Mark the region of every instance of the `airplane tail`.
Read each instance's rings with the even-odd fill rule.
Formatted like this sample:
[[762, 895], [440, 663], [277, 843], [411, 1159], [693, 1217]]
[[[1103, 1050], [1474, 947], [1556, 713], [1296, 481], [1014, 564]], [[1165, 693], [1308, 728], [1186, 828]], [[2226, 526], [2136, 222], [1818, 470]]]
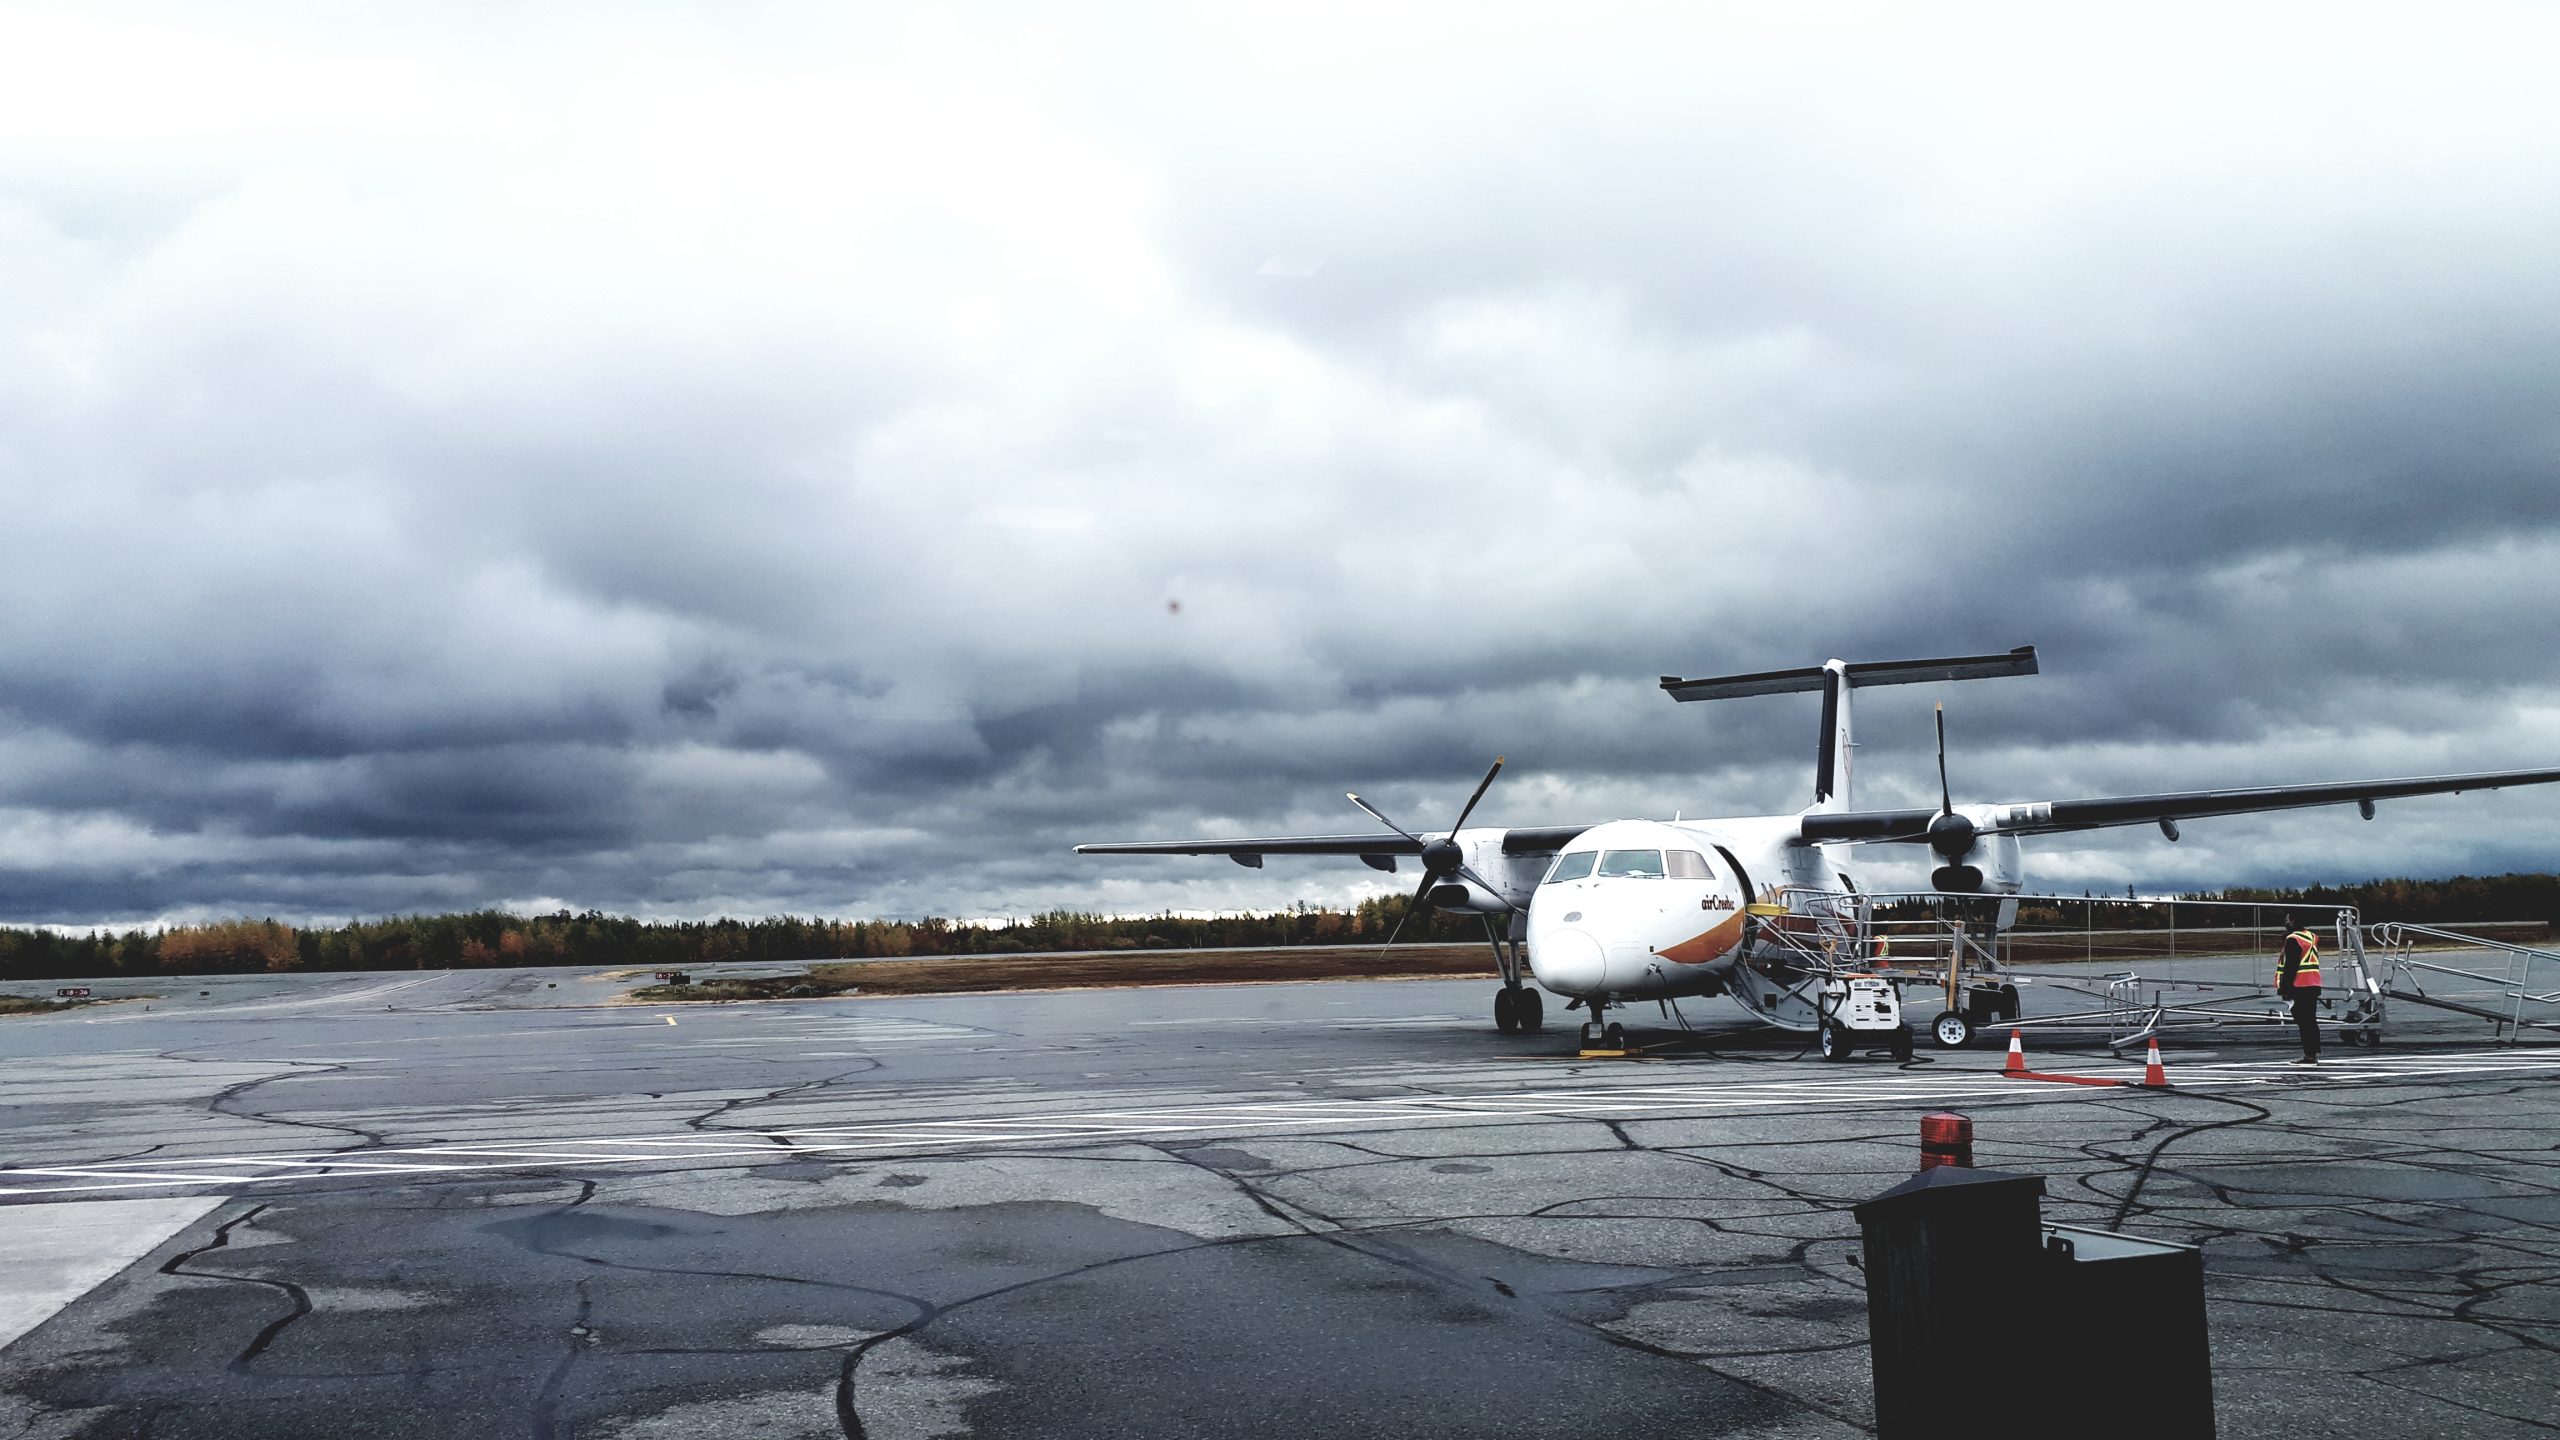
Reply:
[[1892, 661], [1848, 663], [1834, 658], [1817, 667], [1691, 679], [1662, 676], [1660, 687], [1676, 701], [1685, 702], [1818, 690], [1824, 695], [1820, 747], [1816, 765], [1814, 812], [1846, 810], [1850, 803], [1853, 740], [1851, 691], [1869, 686], [1974, 679], [2039, 673], [2034, 646], [2023, 646], [2002, 654]]

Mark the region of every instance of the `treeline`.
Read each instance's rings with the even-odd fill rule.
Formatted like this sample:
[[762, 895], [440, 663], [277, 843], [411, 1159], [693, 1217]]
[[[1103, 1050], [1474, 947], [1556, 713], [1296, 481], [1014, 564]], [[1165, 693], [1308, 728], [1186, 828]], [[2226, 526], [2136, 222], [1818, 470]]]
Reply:
[[[2289, 888], [2241, 887], [2132, 899], [2088, 892], [2078, 901], [2025, 899], [2016, 920], [2020, 929], [2167, 930], [2278, 925], [2285, 906], [2354, 907], [2365, 922], [2464, 923], [2495, 921], [2541, 922], [2560, 929], [2560, 874], [2517, 873], [2483, 877], [2461, 876], [2444, 879], [2376, 879], [2354, 884]], [[1900, 900], [1877, 908], [1878, 918], [1921, 919], [1952, 911], [1976, 924], [1989, 925], [1999, 896]], [[2230, 907], [2179, 902], [2234, 902]]]
[[2560, 874], [2512, 873], [2484, 877], [2462, 876], [2438, 880], [2378, 879], [2350, 885], [2319, 885], [2290, 889], [2237, 888], [2188, 898], [2327, 906], [2354, 905], [2366, 922], [2451, 923], [2496, 920], [2536, 920], [2560, 926]]
[[[0, 927], [0, 980], [305, 971], [417, 970], [536, 966], [621, 966], [672, 970], [719, 962], [788, 962], [879, 957], [1008, 954], [1055, 950], [1167, 949], [1381, 943], [1404, 911], [1404, 897], [1371, 899], [1348, 911], [1300, 905], [1284, 911], [1212, 916], [1115, 917], [1062, 909], [992, 926], [944, 919], [851, 921], [781, 916], [752, 920], [653, 922], [589, 911], [523, 916], [494, 911], [454, 915], [394, 917], [323, 928], [254, 920], [77, 934]], [[1471, 919], [1429, 912], [1404, 925], [1401, 941], [1481, 939], [1481, 927]]]
[[[1212, 916], [1115, 917], [1062, 909], [992, 926], [944, 919], [854, 921], [780, 916], [751, 920], [653, 922], [589, 911], [527, 916], [491, 911], [454, 915], [394, 917], [323, 928], [254, 920], [77, 934], [0, 927], [0, 980], [299, 971], [419, 970], [533, 966], [623, 966], [668, 970], [721, 962], [798, 962], [835, 959], [1155, 948], [1203, 948], [1381, 943], [1404, 911], [1405, 898], [1388, 896], [1343, 911], [1300, 905], [1284, 911]], [[2357, 907], [2367, 921], [2447, 922], [2535, 919], [2560, 926], [2560, 874], [2509, 874], [2436, 880], [2378, 879], [2354, 885], [2212, 891], [2179, 898]], [[1475, 941], [1483, 934], [1475, 919], [1428, 912], [1404, 925], [1403, 941]], [[2136, 928], [2170, 923], [2164, 907], [2095, 898], [2102, 908], [2098, 922]], [[2177, 924], [2247, 923], [2244, 915], [2216, 916], [2201, 908], [2177, 914]]]

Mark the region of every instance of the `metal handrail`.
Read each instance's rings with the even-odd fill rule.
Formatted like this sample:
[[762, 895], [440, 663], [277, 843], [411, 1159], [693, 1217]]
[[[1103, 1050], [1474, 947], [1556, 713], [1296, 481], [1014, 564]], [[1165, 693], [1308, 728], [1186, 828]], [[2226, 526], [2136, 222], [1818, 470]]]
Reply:
[[2517, 983], [2513, 974], [2499, 975], [2463, 970], [2458, 968], [2403, 958], [2401, 968], [2419, 970], [2471, 979], [2502, 986], [2511, 986]]
[[2387, 946], [2398, 947], [2409, 945], [2411, 936], [2441, 940], [2465, 947], [2491, 950], [2560, 962], [2560, 953], [2456, 931], [2406, 922], [2381, 922], [2371, 927], [2372, 933]]
[[[2404, 922], [2387, 922], [2373, 927], [2376, 936], [2395, 949], [2393, 977], [2406, 977], [2415, 996], [2426, 999], [2424, 988], [2416, 979], [2416, 972], [2448, 975], [2498, 987], [2500, 996], [2512, 1001], [2505, 1023], [2517, 1037], [2526, 1026], [2525, 1005], [2560, 1003], [2560, 991], [2537, 995], [2528, 988], [2535, 959], [2560, 962], [2560, 953], [2440, 928]], [[2416, 959], [2416, 944], [2424, 938], [2506, 957], [2508, 970], [2502, 976], [2470, 971]], [[2495, 1011], [2480, 1012], [2495, 1020]], [[2536, 1027], [2549, 1028], [2546, 1022], [2536, 1021]]]

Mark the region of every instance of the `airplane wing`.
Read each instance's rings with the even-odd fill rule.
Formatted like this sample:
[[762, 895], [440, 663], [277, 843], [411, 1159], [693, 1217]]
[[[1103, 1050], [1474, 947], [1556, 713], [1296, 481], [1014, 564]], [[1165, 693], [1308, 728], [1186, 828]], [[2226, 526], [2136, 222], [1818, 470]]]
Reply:
[[[1078, 854], [1133, 854], [1224, 855], [1249, 868], [1260, 868], [1262, 857], [1268, 854], [1324, 855], [1357, 855], [1377, 869], [1392, 869], [1392, 856], [1421, 854], [1422, 843], [1410, 837], [1391, 833], [1364, 835], [1333, 835], [1104, 843], [1077, 845]], [[1506, 854], [1540, 854], [1554, 851], [1590, 827], [1586, 825], [1511, 828], [1503, 832], [1502, 848]]]
[[[2207, 790], [2019, 804], [1995, 808], [2008, 812], [1994, 823], [1981, 825], [1981, 833], [2044, 834], [2231, 814], [2272, 811], [2353, 802], [2369, 808], [2374, 801], [2414, 796], [2560, 782], [2560, 768], [2299, 785]], [[1924, 842], [1936, 810], [1920, 809], [1807, 814], [1801, 818], [1801, 837], [1808, 841], [1855, 841]]]

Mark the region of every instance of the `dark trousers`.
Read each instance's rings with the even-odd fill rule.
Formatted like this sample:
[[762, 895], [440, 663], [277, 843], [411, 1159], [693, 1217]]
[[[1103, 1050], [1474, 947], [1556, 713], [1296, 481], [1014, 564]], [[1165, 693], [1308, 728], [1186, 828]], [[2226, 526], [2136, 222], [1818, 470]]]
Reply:
[[2304, 1057], [2317, 1059], [2321, 1046], [2318, 1025], [2318, 1011], [2320, 992], [2316, 989], [2296, 989], [2292, 999], [2293, 1016], [2299, 1031]]

